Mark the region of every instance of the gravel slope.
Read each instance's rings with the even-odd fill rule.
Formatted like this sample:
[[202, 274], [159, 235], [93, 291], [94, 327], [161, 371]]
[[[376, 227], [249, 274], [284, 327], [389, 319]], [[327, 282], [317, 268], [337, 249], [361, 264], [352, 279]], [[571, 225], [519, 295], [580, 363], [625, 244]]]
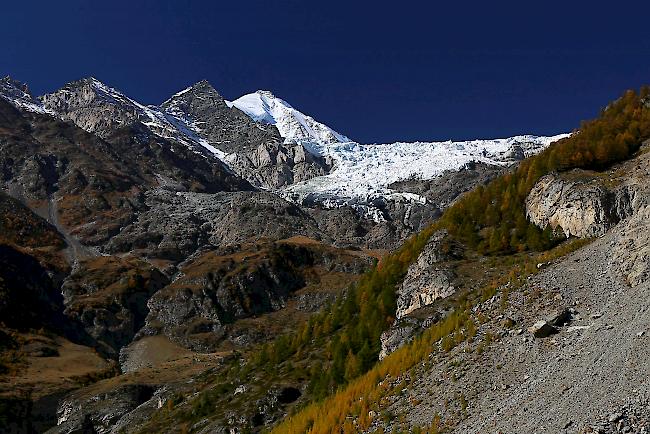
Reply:
[[[395, 415], [403, 414], [410, 426], [427, 426], [437, 412], [448, 420], [454, 414], [454, 432], [551, 433], [568, 432], [646, 432], [650, 427], [650, 282], [646, 281], [634, 287], [627, 286], [615, 268], [611, 267], [612, 247], [620, 241], [618, 232], [614, 231], [534, 276], [522, 290], [512, 294], [506, 312], [480, 327], [479, 337], [489, 331], [497, 337], [486, 352], [479, 354], [475, 345], [463, 345], [436, 360], [427, 372], [412, 373], [413, 386], [390, 407]], [[573, 320], [561, 329], [559, 333], [543, 339], [535, 338], [526, 328], [566, 306], [575, 309]], [[505, 318], [512, 318], [516, 325], [509, 331], [498, 323]], [[482, 309], [496, 309], [499, 300], [487, 301]], [[467, 409], [461, 409], [460, 396], [467, 401]]]

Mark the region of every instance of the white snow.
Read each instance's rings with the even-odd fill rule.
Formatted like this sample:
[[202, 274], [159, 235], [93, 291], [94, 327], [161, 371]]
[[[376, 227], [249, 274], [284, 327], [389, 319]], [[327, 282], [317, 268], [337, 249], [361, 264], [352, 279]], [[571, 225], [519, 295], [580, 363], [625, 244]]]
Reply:
[[425, 200], [412, 194], [391, 192], [387, 187], [395, 182], [414, 178], [424, 180], [435, 178], [448, 170], [458, 170], [471, 161], [502, 165], [513, 163], [512, 153], [517, 145], [522, 148], [526, 157], [537, 153], [554, 141], [567, 135], [548, 137], [525, 135], [502, 139], [459, 141], [398, 143], [365, 145], [357, 143], [297, 110], [285, 101], [266, 91], [257, 91], [226, 103], [241, 110], [257, 122], [275, 125], [286, 142], [301, 144], [313, 154], [331, 159], [335, 166], [330, 174], [286, 187], [281, 193], [285, 197], [299, 202], [306, 197], [318, 197], [321, 205], [328, 207], [340, 206], [353, 203], [358, 207], [360, 203], [366, 203], [379, 196], [412, 201]]
[[259, 90], [257, 92], [245, 95], [231, 102], [225, 101], [231, 107], [235, 107], [245, 113], [254, 120], [258, 122], [275, 125], [286, 142], [302, 144], [311, 154], [323, 156], [327, 145], [333, 143], [353, 142], [349, 138], [297, 110], [285, 101], [275, 96], [271, 92]]
[[[553, 142], [568, 135], [563, 134], [552, 137], [524, 135], [501, 139], [434, 142], [399, 142], [387, 144], [359, 144], [295, 109], [291, 105], [267, 91], [258, 91], [226, 104], [241, 110], [257, 122], [276, 125], [285, 142], [302, 144], [310, 153], [328, 158], [335, 166], [329, 174], [287, 187], [277, 192], [286, 198], [301, 203], [306, 197], [315, 198], [324, 207], [352, 206], [361, 214], [378, 221], [382, 219], [380, 211], [372, 205], [373, 200], [380, 197], [394, 201], [425, 202], [423, 197], [409, 193], [394, 192], [387, 187], [394, 182], [411, 179], [430, 180], [449, 170], [458, 170], [470, 162], [479, 162], [495, 165], [506, 165], [514, 163], [513, 152], [519, 147], [527, 157], [541, 151]], [[192, 147], [198, 145], [206, 149], [226, 164], [235, 156], [224, 152], [218, 148], [219, 144], [209, 142], [203, 133], [201, 123], [191, 117], [175, 104], [168, 104], [165, 110], [152, 106], [145, 106], [130, 99], [97, 81], [97, 86], [114, 98], [124, 100], [138, 108], [145, 118], [144, 123], [161, 136], [173, 139]], [[187, 92], [189, 88], [176, 94], [181, 95]]]
[[446, 170], [458, 170], [470, 162], [481, 162], [494, 165], [505, 165], [513, 162], [512, 153], [515, 147], [522, 147], [525, 156], [530, 156], [540, 151], [553, 142], [567, 136], [563, 134], [550, 137], [527, 135], [500, 139], [462, 141], [398, 143], [374, 145], [364, 145], [356, 143], [343, 143], [327, 145], [323, 152], [335, 161], [335, 168], [330, 174], [289, 186], [282, 192], [288, 197], [296, 199], [310, 195], [317, 195], [323, 197], [336, 197], [342, 199], [367, 200], [373, 197], [394, 194], [387, 187], [394, 182], [411, 179], [429, 180], [441, 175]]
[[44, 114], [54, 115], [53, 112], [44, 108], [40, 102], [22, 89], [19, 82], [13, 80], [9, 77], [6, 77], [0, 81], [0, 96], [18, 108], [23, 109], [27, 111]]

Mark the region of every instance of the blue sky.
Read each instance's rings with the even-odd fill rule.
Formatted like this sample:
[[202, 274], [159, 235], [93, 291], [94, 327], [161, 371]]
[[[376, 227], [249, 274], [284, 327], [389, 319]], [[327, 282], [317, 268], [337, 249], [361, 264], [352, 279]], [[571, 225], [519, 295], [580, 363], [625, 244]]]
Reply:
[[33, 1], [3, 3], [0, 12], [0, 72], [28, 83], [35, 94], [51, 91], [71, 80], [92, 75], [144, 103], [159, 103], [177, 91], [205, 77], [229, 100], [257, 89], [269, 89], [295, 106], [352, 138], [364, 142], [502, 137], [521, 133], [550, 134], [572, 130], [583, 119], [590, 118], [625, 89], [650, 83], [650, 2], [541, 1], [457, 2], [415, 1], [234, 1]]

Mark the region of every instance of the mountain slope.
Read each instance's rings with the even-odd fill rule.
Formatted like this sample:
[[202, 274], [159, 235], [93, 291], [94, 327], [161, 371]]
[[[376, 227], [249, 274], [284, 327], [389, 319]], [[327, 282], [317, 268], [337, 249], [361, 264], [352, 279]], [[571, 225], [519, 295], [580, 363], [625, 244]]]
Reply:
[[174, 95], [161, 105], [161, 109], [176, 120], [176, 125], [182, 125], [185, 130], [191, 131], [205, 143], [221, 152], [220, 156], [232, 169], [255, 185], [263, 188], [275, 190], [281, 187], [327, 173], [330, 168], [325, 160], [308, 152], [301, 143], [283, 143], [283, 139], [275, 126], [257, 122], [236, 108], [231, 108], [222, 97], [208, 82], [204, 80]]
[[[370, 261], [365, 253], [331, 247], [331, 239], [302, 209], [269, 192], [253, 191], [251, 185], [228, 170], [216, 156], [198, 147], [167, 113], [142, 105], [90, 78], [72, 84], [46, 98], [47, 111], [20, 83], [4, 79], [0, 96], [0, 181], [3, 216], [0, 220], [3, 271], [0, 280], [4, 318], [0, 327], [0, 432], [43, 432], [56, 423], [56, 408], [64, 393], [120, 372], [115, 369], [122, 350], [133, 343], [137, 354], [127, 359], [137, 365], [150, 355], [158, 361], [158, 345], [146, 352], [147, 342], [167, 342], [172, 362], [185, 353], [190, 369], [183, 371], [186, 379], [219, 365], [222, 359], [193, 352], [169, 339], [197, 342], [201, 352], [240, 349], [271, 338], [279, 330], [294, 329], [296, 318], [307, 318], [365, 269]], [[177, 381], [176, 370], [168, 370], [175, 375], [142, 378], [146, 384], [128, 388], [112, 387], [106, 393], [136, 405], [169, 382]], [[189, 317], [187, 335], [171, 336], [177, 328], [169, 322], [185, 316]], [[241, 112], [226, 107], [227, 113], [234, 113], [257, 130], [258, 126]], [[116, 410], [101, 399], [98, 406], [110, 413]], [[153, 306], [159, 308], [155, 317], [144, 325]], [[166, 290], [172, 279], [192, 273]], [[195, 358], [207, 361], [207, 366], [193, 366]], [[216, 270], [230, 281], [219, 283]], [[170, 298], [177, 310], [165, 309]], [[188, 289], [196, 289], [196, 297], [188, 297]], [[293, 264], [296, 254], [306, 261]], [[85, 430], [92, 421], [80, 420]], [[108, 418], [96, 423], [105, 427]], [[36, 330], [17, 329], [25, 325]]]
[[282, 141], [278, 131], [271, 126], [261, 127], [239, 111], [231, 110], [223, 98], [208, 81], [203, 80], [177, 93], [161, 104], [161, 109], [181, 122], [189, 129], [198, 134], [226, 155], [236, 153], [246, 154], [262, 145]]
[[[430, 325], [452, 331], [398, 356], [421, 363], [438, 345], [451, 350], [475, 337], [472, 326], [485, 337], [495, 323], [483, 326], [468, 305], [485, 295], [497, 317], [500, 304], [492, 295], [505, 290], [490, 283], [523, 280], [551, 256], [529, 252], [538, 245], [518, 237], [520, 228], [505, 225], [509, 238], [489, 236], [498, 222], [469, 220], [491, 206], [501, 212], [526, 193], [523, 181], [463, 213], [452, 222], [498, 244], [504, 239], [516, 248], [487, 256], [454, 232], [425, 230], [390, 255], [385, 253], [438, 217], [451, 204], [465, 202], [465, 192], [478, 184], [483, 192], [494, 178], [513, 179], [514, 167], [530, 167], [522, 159], [545, 149], [554, 138], [528, 136], [482, 141], [364, 145], [339, 141], [345, 138], [332, 132], [319, 135], [295, 117], [295, 133], [307, 140], [323, 139], [323, 157], [314, 155], [298, 140], [287, 139], [270, 121], [271, 107], [263, 108], [258, 121], [228, 103], [205, 81], [174, 95], [160, 107], [146, 106], [95, 80], [85, 78], [43, 98], [43, 104], [31, 97], [23, 85], [5, 80], [0, 101], [0, 163], [2, 188], [44, 219], [19, 228], [9, 242], [32, 243], [25, 230], [50, 243], [54, 231], [56, 245], [23, 246], [18, 252], [4, 250], [10, 284], [22, 261], [34, 280], [22, 279], [27, 290], [43, 282], [48, 297], [56, 298], [55, 309], [35, 306], [84, 334], [83, 348], [96, 352], [94, 378], [55, 377], [57, 381], [71, 384], [60, 390], [40, 390], [30, 371], [17, 371], [23, 383], [20, 400], [28, 409], [32, 400], [28, 387], [50, 398], [47, 419], [38, 427], [52, 426], [55, 406], [61, 424], [50, 432], [85, 430], [131, 432], [262, 430], [311, 403], [321, 401], [373, 368], [382, 350], [387, 354]], [[376, 411], [354, 396], [349, 414], [341, 412], [344, 430], [359, 432]], [[625, 242], [617, 246], [616, 257], [630, 267], [629, 280], [644, 280], [645, 240], [639, 236], [634, 258], [623, 256]], [[31, 366], [58, 366], [66, 362], [49, 348], [38, 347], [24, 360]], [[25, 215], [7, 200], [0, 224], [11, 228]], [[0, 362], [31, 345], [21, 333], [7, 357], [3, 349]], [[582, 210], [567, 194], [552, 208]], [[523, 231], [533, 239], [543, 232], [524, 220]], [[20, 292], [12, 292], [12, 305], [30, 309]], [[58, 275], [48, 263], [49, 255], [65, 264]], [[393, 335], [394, 348], [386, 349], [383, 332]], [[320, 409], [318, 417], [343, 407], [337, 404]], [[15, 331], [0, 325], [0, 342]], [[108, 360], [124, 372], [104, 372]], [[337, 425], [321, 418], [317, 424], [336, 430]], [[0, 394], [13, 393], [7, 383], [0, 387]], [[271, 191], [258, 191], [242, 178]], [[558, 255], [567, 253], [563, 244], [556, 249]], [[603, 194], [602, 208], [612, 195]], [[390, 399], [397, 409], [404, 401]], [[392, 370], [393, 378], [407, 371]], [[99, 375], [116, 375], [99, 382]], [[373, 263], [372, 272], [359, 277]], [[644, 231], [642, 221], [633, 230]]]
[[[645, 432], [648, 422], [647, 346], [636, 340], [646, 335], [647, 323], [640, 319], [648, 303], [635, 297], [648, 293], [648, 235], [647, 140], [650, 136], [650, 87], [638, 93], [629, 90], [569, 138], [556, 142], [541, 154], [524, 161], [517, 169], [462, 197], [428, 230], [445, 229], [455, 242], [465, 244], [464, 261], [440, 265], [438, 257], [456, 249], [443, 244], [439, 250], [396, 260], [414, 266], [406, 272], [414, 281], [430, 273], [436, 279], [423, 279], [417, 287], [421, 294], [405, 291], [407, 298], [418, 295], [429, 309], [405, 313], [422, 333], [415, 341], [385, 358], [364, 377], [290, 418], [276, 432], [332, 432], [439, 431], [478, 432], [489, 431], [594, 432]], [[592, 240], [560, 243], [549, 227], [537, 227], [525, 218], [525, 208], [552, 211], [562, 208], [561, 220], [549, 222], [559, 228], [566, 222], [586, 226], [575, 233], [597, 234], [619, 221], [617, 226], [582, 252], [564, 260], [556, 260]], [[543, 175], [559, 171], [562, 178], [553, 182], [576, 191], [555, 192], [548, 198], [535, 192], [527, 198], [537, 180], [547, 187], [549, 180]], [[449, 265], [456, 274], [445, 281], [437, 278]], [[398, 337], [403, 345], [414, 336], [407, 331]], [[601, 209], [612, 221], [596, 220]], [[525, 251], [550, 249], [539, 255]], [[491, 254], [483, 255], [487, 243]]]
[[352, 142], [352, 140], [297, 110], [285, 101], [277, 97], [270, 92], [260, 90], [256, 92], [245, 95], [231, 102], [225, 102], [231, 107], [236, 107], [251, 117], [254, 121], [264, 124], [275, 125], [286, 142], [291, 143], [298, 143], [304, 146], [310, 153], [320, 156], [327, 155], [326, 150], [327, 144]]
[[141, 123], [159, 137], [181, 143], [198, 153], [220, 155], [222, 153], [208, 145], [190, 131], [179, 127], [175, 119], [171, 118], [157, 107], [153, 106], [146, 106], [128, 97], [117, 90], [106, 85], [93, 77], [90, 77], [69, 83], [55, 92], [40, 97], [44, 109], [51, 113], [55, 113], [64, 120], [70, 120], [83, 129], [106, 139], [119, 129]]

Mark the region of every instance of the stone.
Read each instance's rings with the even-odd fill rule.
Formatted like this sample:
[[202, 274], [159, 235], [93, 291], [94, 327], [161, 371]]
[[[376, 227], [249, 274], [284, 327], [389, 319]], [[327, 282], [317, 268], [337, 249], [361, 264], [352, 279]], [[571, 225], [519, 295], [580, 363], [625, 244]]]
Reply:
[[403, 345], [411, 341], [415, 332], [415, 328], [413, 324], [395, 325], [383, 332], [380, 337], [381, 345], [381, 351], [378, 358], [381, 360], [394, 351]]
[[540, 320], [532, 326], [527, 329], [532, 334], [537, 338], [544, 338], [552, 335], [558, 333], [557, 329], [546, 321]]
[[608, 418], [608, 422], [612, 423], [617, 421], [622, 418], [622, 414], [620, 413], [612, 413], [614, 414], [610, 414]]
[[548, 323], [553, 326], [557, 327], [561, 327], [565, 325], [571, 321], [572, 317], [571, 311], [567, 308], [564, 308], [557, 311], [556, 313], [549, 317]]

